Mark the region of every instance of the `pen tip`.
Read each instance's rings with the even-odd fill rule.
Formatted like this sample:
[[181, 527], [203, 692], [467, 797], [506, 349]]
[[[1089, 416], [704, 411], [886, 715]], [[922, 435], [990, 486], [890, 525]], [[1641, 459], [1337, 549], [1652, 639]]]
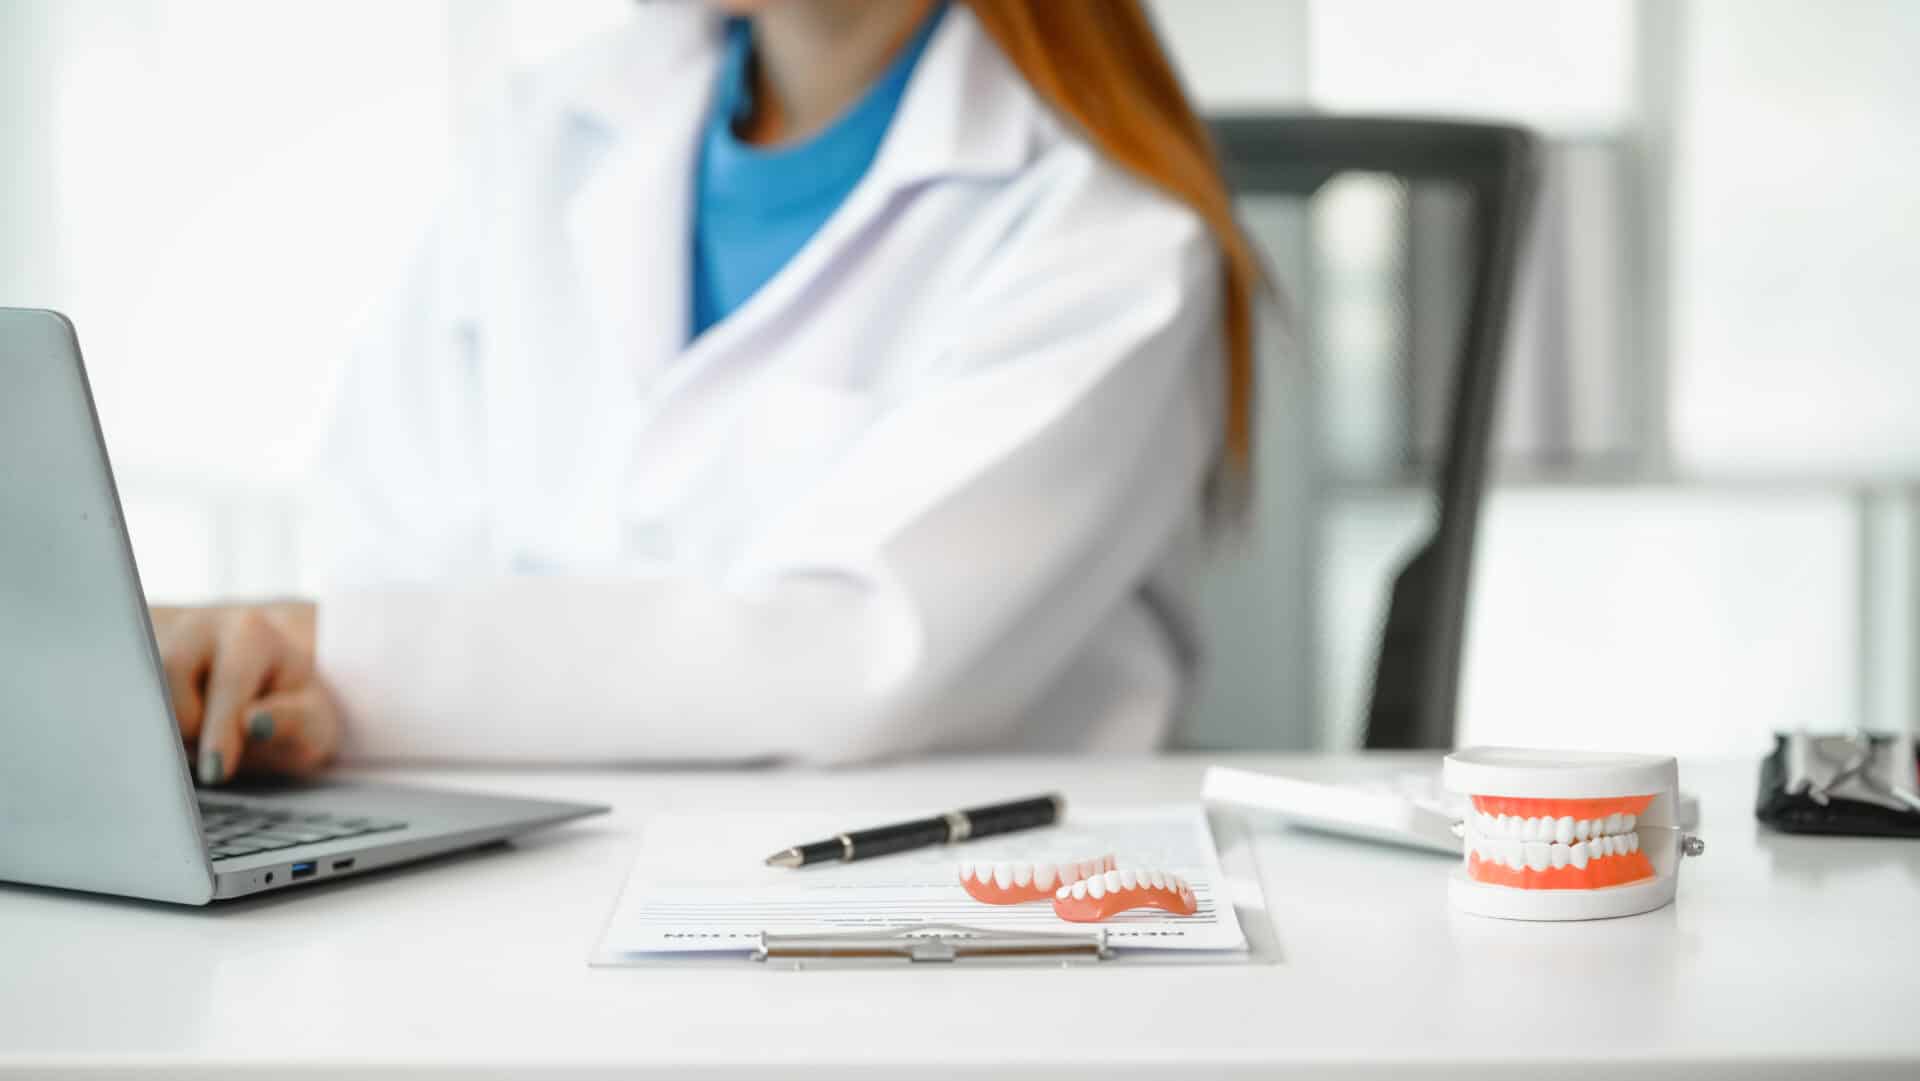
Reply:
[[786, 849], [766, 857], [765, 864], [771, 867], [795, 868], [801, 866], [802, 862], [800, 853], [795, 849]]

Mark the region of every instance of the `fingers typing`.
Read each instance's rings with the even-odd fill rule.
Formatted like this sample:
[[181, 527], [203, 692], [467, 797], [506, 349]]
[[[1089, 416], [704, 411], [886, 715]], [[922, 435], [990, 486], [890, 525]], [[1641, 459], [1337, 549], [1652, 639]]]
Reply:
[[264, 615], [250, 609], [237, 609], [222, 621], [214, 637], [212, 660], [206, 677], [204, 718], [198, 737], [197, 774], [202, 784], [222, 784], [237, 771], [246, 751], [244, 732], [248, 709], [262, 694], [288, 650], [288, 642]]
[[245, 763], [248, 769], [301, 775], [319, 770], [331, 759], [339, 740], [338, 717], [331, 700], [317, 683], [308, 682], [304, 687], [267, 695], [249, 708], [245, 728], [247, 740]]

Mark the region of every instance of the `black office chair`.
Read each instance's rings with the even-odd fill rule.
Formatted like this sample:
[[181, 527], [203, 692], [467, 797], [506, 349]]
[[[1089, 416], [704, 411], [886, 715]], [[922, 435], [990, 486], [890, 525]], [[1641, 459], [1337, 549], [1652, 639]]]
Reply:
[[1406, 440], [1402, 474], [1432, 485], [1437, 505], [1434, 529], [1395, 576], [1378, 646], [1364, 739], [1367, 748], [1449, 748], [1454, 744], [1456, 707], [1471, 567], [1517, 263], [1535, 188], [1537, 140], [1518, 128], [1465, 122], [1303, 114], [1220, 115], [1211, 122], [1229, 178], [1241, 196], [1282, 196], [1306, 201], [1343, 174], [1378, 174], [1408, 187], [1439, 183], [1465, 196], [1457, 239], [1465, 281], [1450, 281], [1464, 308], [1443, 331], [1456, 344], [1442, 371], [1409, 377], [1443, 381], [1445, 417], [1436, 420], [1429, 448], [1413, 437]]

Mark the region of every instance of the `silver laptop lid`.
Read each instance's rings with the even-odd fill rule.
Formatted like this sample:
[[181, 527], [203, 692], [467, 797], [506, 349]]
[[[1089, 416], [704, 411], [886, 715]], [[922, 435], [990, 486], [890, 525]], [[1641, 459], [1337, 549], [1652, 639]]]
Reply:
[[201, 841], [188, 767], [171, 711], [141, 588], [72, 326], [57, 313], [0, 308], [0, 835], [0, 879], [195, 904], [211, 899], [214, 879]]

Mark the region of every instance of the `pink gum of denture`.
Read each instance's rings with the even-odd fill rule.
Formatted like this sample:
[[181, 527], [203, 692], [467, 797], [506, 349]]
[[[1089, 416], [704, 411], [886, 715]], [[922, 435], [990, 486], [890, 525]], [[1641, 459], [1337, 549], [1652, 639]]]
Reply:
[[1148, 907], [1183, 916], [1193, 915], [1197, 908], [1196, 898], [1185, 879], [1162, 871], [1109, 870], [1100, 874], [1061, 888], [1054, 893], [1054, 910], [1060, 918], [1074, 922], [1100, 922], [1130, 909]]
[[1058, 863], [961, 863], [959, 871], [960, 884], [973, 899], [989, 904], [1004, 905], [1050, 899], [1056, 888], [1114, 869], [1117, 865], [1115, 855], [1109, 854], [1102, 857]]

